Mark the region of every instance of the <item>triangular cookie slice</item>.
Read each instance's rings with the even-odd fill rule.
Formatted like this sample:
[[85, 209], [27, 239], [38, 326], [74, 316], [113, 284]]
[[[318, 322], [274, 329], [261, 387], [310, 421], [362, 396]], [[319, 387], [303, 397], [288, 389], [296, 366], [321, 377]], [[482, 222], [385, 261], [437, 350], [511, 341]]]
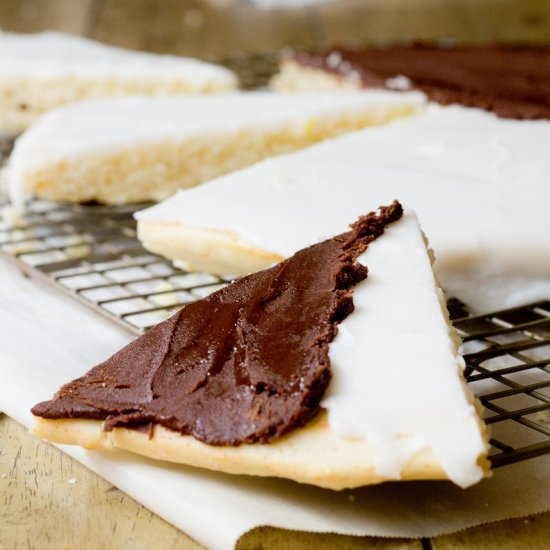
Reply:
[[32, 411], [38, 418], [34, 433], [55, 442], [82, 445], [89, 448], [126, 449], [154, 458], [238, 474], [284, 477], [333, 489], [355, 487], [391, 479], [450, 479], [462, 486], [473, 484], [485, 474], [487, 447], [483, 427], [461, 373], [463, 361], [457, 354], [458, 340], [449, 322], [443, 298], [434, 278], [427, 249], [415, 217], [395, 203], [359, 219], [350, 231], [302, 250], [280, 264], [244, 278], [202, 300], [189, 305], [83, 376], [61, 388], [53, 400], [38, 404]]
[[425, 103], [421, 94], [402, 95], [390, 92], [361, 92], [346, 94], [309, 93], [301, 94], [278, 94], [258, 92], [188, 96], [115, 98], [81, 102], [48, 114], [16, 141], [10, 164], [12, 195], [17, 199], [23, 191], [48, 199], [82, 202], [94, 200], [104, 203], [117, 204], [156, 201], [168, 197], [178, 189], [191, 187], [217, 176], [242, 168], [267, 157], [296, 150], [333, 136], [417, 112]]
[[547, 298], [550, 292], [550, 219], [548, 215], [550, 158], [546, 144], [550, 142], [550, 122], [505, 120], [474, 108], [430, 106], [424, 113], [367, 129], [316, 145], [303, 151], [271, 159], [189, 190], [182, 191], [160, 204], [138, 212], [138, 236], [146, 248], [174, 260], [185, 268], [222, 274], [239, 275], [264, 268], [304, 247], [339, 231], [342, 226], [362, 213], [365, 204], [385, 204], [397, 197], [417, 213], [430, 240], [436, 256], [435, 268], [445, 291], [480, 311], [489, 311]]
[[40, 115], [52, 109], [76, 100], [91, 97], [115, 96], [141, 93], [155, 95], [165, 95], [177, 93], [204, 93], [234, 90], [238, 83], [234, 74], [226, 68], [194, 59], [126, 50], [79, 37], [53, 32], [22, 34], [0, 32], [0, 134], [17, 134], [33, 124]]

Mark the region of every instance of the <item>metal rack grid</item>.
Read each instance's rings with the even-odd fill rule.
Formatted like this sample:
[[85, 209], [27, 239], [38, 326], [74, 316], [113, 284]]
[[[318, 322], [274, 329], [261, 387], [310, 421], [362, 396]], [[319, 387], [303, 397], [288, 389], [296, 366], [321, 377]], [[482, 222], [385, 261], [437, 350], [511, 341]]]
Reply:
[[465, 306], [456, 300], [450, 300], [449, 305], [451, 318], [463, 341], [463, 351], [466, 364], [465, 375], [470, 387], [479, 398], [485, 410], [484, 418], [491, 431], [491, 463], [494, 468], [550, 453], [550, 300], [537, 302], [523, 306], [475, 316], [469, 315]]
[[41, 201], [32, 201], [28, 206], [29, 210], [24, 219], [12, 227], [0, 220], [0, 251], [13, 260], [26, 272], [41, 277], [66, 293], [98, 311], [136, 334], [141, 333], [168, 317], [184, 304], [198, 299], [227, 284], [226, 280], [207, 273], [188, 273], [173, 267], [170, 262], [143, 249], [136, 237], [136, 229], [132, 215], [136, 208], [110, 208], [95, 206], [63, 205]]
[[[189, 273], [175, 268], [170, 262], [143, 249], [136, 237], [136, 226], [132, 215], [139, 207], [112, 207], [63, 204], [33, 199], [24, 218], [10, 222], [0, 219], [0, 253], [15, 262], [23, 271], [41, 278], [138, 335], [168, 317], [185, 304], [201, 298], [225, 285], [229, 280], [206, 273]], [[464, 342], [467, 381], [485, 408], [485, 419], [492, 431], [490, 460], [494, 468], [550, 453], [550, 300], [483, 315], [471, 316], [463, 303], [451, 299], [449, 306], [451, 317]], [[0, 140], [0, 163], [9, 153], [11, 143]], [[7, 199], [0, 196], [0, 208], [7, 206]]]

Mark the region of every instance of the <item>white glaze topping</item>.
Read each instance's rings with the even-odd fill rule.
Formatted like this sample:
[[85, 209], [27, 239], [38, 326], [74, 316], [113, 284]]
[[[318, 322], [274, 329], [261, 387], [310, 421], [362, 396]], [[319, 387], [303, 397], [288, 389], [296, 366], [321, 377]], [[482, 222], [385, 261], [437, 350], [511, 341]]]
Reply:
[[423, 237], [414, 214], [407, 211], [401, 220], [390, 225], [382, 236], [373, 242], [357, 260], [369, 267], [369, 277], [354, 288], [355, 311], [339, 326], [339, 331], [329, 350], [333, 377], [321, 405], [328, 410], [329, 425], [334, 432], [346, 437], [365, 438], [372, 448], [377, 474], [398, 479], [403, 468], [416, 453], [429, 448], [451, 480], [463, 487], [473, 484], [483, 476], [483, 469], [477, 465], [477, 458], [485, 453], [486, 447], [469, 393], [457, 374], [465, 364], [457, 352], [457, 338], [442, 307], [443, 297], [436, 284]]
[[404, 91], [410, 90], [412, 88], [412, 84], [411, 80], [407, 77], [403, 75], [397, 75], [397, 76], [386, 79], [385, 85], [388, 89]]
[[286, 129], [300, 133], [315, 131], [317, 119], [336, 122], [342, 119], [366, 114], [383, 118], [397, 106], [411, 106], [419, 108], [425, 104], [424, 95], [416, 93], [402, 94], [384, 91], [371, 92], [274, 94], [269, 92], [232, 93], [201, 95], [179, 95], [159, 97], [135, 96], [81, 101], [47, 113], [17, 140], [10, 161], [10, 184], [14, 200], [19, 203], [22, 173], [59, 161], [85, 155], [111, 153], [166, 140], [205, 139], [219, 135], [236, 135], [242, 132], [262, 132]]
[[194, 59], [132, 51], [102, 44], [88, 39], [55, 32], [46, 32], [34, 34], [21, 34], [0, 32], [0, 76], [26, 76], [34, 78], [48, 78], [73, 76], [84, 77], [111, 77], [119, 80], [146, 79], [150, 80], [161, 79], [173, 81], [184, 80], [192, 89], [201, 90], [208, 84], [227, 89], [236, 87], [236, 79], [232, 72], [224, 68]]
[[163, 203], [140, 213], [138, 219], [179, 222], [186, 225], [233, 232], [246, 242], [285, 257], [305, 246], [336, 233], [357, 216], [396, 198], [417, 212], [436, 254], [436, 270], [446, 292], [464, 300], [477, 310], [495, 309], [550, 296], [550, 122], [505, 120], [474, 108], [430, 106], [425, 114], [366, 129], [285, 157], [269, 160], [176, 195]]

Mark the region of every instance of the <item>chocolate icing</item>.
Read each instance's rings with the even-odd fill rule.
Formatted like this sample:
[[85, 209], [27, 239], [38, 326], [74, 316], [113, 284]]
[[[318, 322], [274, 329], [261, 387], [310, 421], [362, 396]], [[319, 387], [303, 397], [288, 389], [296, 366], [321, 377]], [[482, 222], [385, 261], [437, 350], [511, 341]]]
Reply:
[[357, 77], [363, 87], [386, 88], [388, 78], [403, 75], [411, 81], [411, 88], [425, 92], [431, 100], [445, 105], [454, 103], [481, 108], [494, 112], [501, 117], [521, 119], [550, 119], [550, 47], [512, 46], [443, 47], [416, 45], [355, 50], [335, 49], [318, 54], [300, 53], [292, 54], [291, 58], [301, 65], [313, 67], [341, 75]]
[[304, 249], [272, 268], [247, 276], [201, 300], [187, 305], [171, 318], [157, 326], [81, 377], [63, 386], [52, 400], [38, 404], [31, 410], [35, 415], [50, 419], [77, 418], [105, 420], [104, 430], [122, 426], [145, 429], [149, 423], [160, 424], [210, 444], [225, 445], [270, 441], [303, 424], [317, 414], [320, 401], [330, 380], [329, 343], [337, 333], [337, 324], [353, 311], [352, 287], [367, 276], [367, 268], [355, 261], [374, 239], [382, 234], [387, 224], [401, 217], [402, 207], [395, 202], [390, 206], [360, 218], [349, 232]]

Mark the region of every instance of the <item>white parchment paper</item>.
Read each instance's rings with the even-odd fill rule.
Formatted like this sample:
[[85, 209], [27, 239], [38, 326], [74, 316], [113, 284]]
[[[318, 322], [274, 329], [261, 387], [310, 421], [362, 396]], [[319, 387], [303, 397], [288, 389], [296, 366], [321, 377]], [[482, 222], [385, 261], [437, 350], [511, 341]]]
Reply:
[[[90, 452], [74, 447], [61, 447], [65, 451], [153, 511], [206, 546], [220, 550], [232, 548], [240, 535], [256, 526], [268, 525], [290, 529], [348, 534], [405, 537], [431, 537], [483, 523], [550, 510], [550, 456], [542, 457], [497, 470], [494, 476], [467, 490], [462, 490], [447, 482], [422, 482], [392, 483], [353, 491], [333, 492], [282, 480], [253, 478], [220, 474], [174, 465], [163, 464], [127, 453], [108, 453]], [[13, 266], [0, 258], [0, 409], [28, 427], [33, 421], [29, 409], [37, 402], [51, 398], [60, 385], [82, 374], [132, 339], [130, 334], [38, 280], [27, 279]]]

